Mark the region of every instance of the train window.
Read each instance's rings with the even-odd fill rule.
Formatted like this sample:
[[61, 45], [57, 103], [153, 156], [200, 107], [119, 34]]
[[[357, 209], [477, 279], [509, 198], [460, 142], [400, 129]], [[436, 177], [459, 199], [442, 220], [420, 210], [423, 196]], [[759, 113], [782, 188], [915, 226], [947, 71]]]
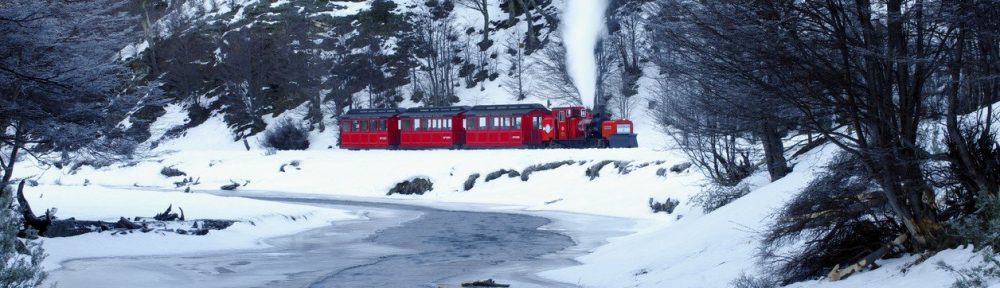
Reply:
[[378, 120], [372, 119], [368, 121], [369, 123], [369, 127], [370, 131], [378, 131]]
[[514, 117], [513, 120], [513, 125], [515, 129], [520, 129], [521, 127], [522, 121], [521, 117]]
[[420, 130], [421, 126], [422, 119], [413, 119], [413, 127], [412, 127], [414, 131]]
[[617, 124], [616, 127], [616, 133], [619, 134], [631, 134], [631, 125], [629, 124]]
[[557, 115], [557, 120], [560, 121], [564, 121], [566, 117], [565, 112], [566, 111], [560, 110]]
[[452, 124], [450, 120], [451, 119], [443, 119], [444, 127], [446, 130], [450, 130], [452, 128]]
[[487, 117], [478, 117], [478, 128], [481, 129], [485, 130], [488, 128], [487, 121]]
[[387, 120], [385, 119], [380, 119], [379, 122], [379, 130], [382, 131], [386, 131], [387, 129]]
[[533, 129], [541, 129], [541, 117], [539, 117], [535, 116], [537, 117], [532, 117], [532, 124]]
[[360, 131], [360, 122], [356, 120], [354, 121], [352, 121], [352, 127], [351, 131]]
[[492, 117], [493, 121], [493, 127], [496, 129], [502, 129], [501, 126], [502, 128], [501, 118], [497, 117]]
[[368, 121], [366, 120], [362, 120], [360, 121], [359, 122], [360, 126], [359, 127], [359, 131], [367, 131], [368, 129]]

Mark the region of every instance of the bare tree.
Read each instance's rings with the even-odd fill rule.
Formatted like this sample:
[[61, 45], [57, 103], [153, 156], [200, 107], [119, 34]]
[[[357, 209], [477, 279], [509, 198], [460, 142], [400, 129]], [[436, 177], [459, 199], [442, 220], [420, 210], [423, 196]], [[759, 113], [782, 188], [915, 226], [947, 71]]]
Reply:
[[490, 26], [490, 13], [489, 15], [490, 4], [490, 0], [457, 0], [456, 3], [461, 6], [468, 8], [480, 13], [483, 20], [483, 24], [481, 33], [482, 35], [482, 40], [478, 44], [479, 48], [484, 51], [492, 45], [492, 41], [489, 40]]
[[431, 14], [425, 13], [417, 20], [415, 27], [416, 40], [415, 51], [412, 56], [417, 63], [419, 68], [413, 71], [415, 76], [414, 83], [423, 94], [415, 94], [414, 101], [430, 106], [449, 106], [458, 100], [454, 90], [457, 85], [457, 64], [455, 60], [462, 48], [458, 43], [459, 35], [454, 26], [452, 15], [441, 19], [434, 19]]
[[517, 28], [510, 28], [515, 30], [508, 35], [505, 45], [506, 55], [505, 59], [508, 65], [508, 75], [503, 84], [506, 91], [518, 101], [526, 99], [529, 95], [528, 87], [531, 85], [528, 78], [533, 74], [533, 66], [525, 54], [525, 45], [522, 41], [521, 34]]
[[582, 105], [582, 99], [569, 74], [566, 62], [566, 54], [565, 47], [557, 42], [560, 40], [555, 40], [542, 50], [537, 62], [537, 80], [535, 83], [541, 97], [550, 101], [557, 105]]

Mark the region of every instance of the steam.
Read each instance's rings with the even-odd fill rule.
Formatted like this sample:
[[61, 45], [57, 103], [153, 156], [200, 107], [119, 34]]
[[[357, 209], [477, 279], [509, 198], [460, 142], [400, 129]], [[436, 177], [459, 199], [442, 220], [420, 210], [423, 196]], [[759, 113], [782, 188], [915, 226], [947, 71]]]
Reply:
[[605, 28], [604, 14], [608, 6], [608, 0], [565, 0], [567, 4], [562, 21], [562, 30], [563, 44], [566, 49], [566, 58], [569, 75], [577, 89], [584, 105], [588, 106], [594, 103], [597, 80], [597, 66], [594, 53], [597, 43]]

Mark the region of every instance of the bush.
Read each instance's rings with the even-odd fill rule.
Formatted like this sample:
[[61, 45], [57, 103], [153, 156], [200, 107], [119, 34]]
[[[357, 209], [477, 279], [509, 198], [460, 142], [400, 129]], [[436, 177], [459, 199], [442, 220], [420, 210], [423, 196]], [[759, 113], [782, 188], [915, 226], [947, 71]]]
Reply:
[[386, 195], [398, 194], [407, 195], [422, 195], [427, 192], [433, 190], [433, 183], [429, 179], [425, 178], [413, 178], [415, 179], [403, 181], [395, 185]]
[[668, 214], [672, 214], [675, 209], [679, 204], [680, 201], [669, 198], [662, 202], [656, 202], [653, 198], [649, 198], [649, 207], [652, 209], [653, 213], [664, 212]]
[[605, 166], [614, 162], [613, 160], [604, 160], [596, 163], [592, 165], [585, 171], [585, 175], [589, 177], [590, 181], [600, 176], [599, 174], [600, 170], [604, 168]]
[[279, 150], [306, 150], [309, 146], [309, 129], [303, 125], [294, 122], [287, 118], [275, 124], [272, 129], [268, 129], [265, 133], [262, 145], [265, 148]]
[[976, 266], [969, 268], [958, 270], [942, 262], [937, 263], [941, 268], [954, 274], [958, 277], [951, 287], [958, 288], [986, 288], [991, 283], [1000, 282], [1000, 253], [996, 252], [1000, 250], [1000, 201], [982, 194], [983, 201], [978, 201], [977, 214], [971, 215], [949, 222], [948, 227], [949, 234], [963, 241], [974, 245], [982, 257], [982, 261]]
[[168, 177], [186, 176], [188, 175], [184, 172], [171, 166], [172, 167], [163, 167], [160, 172], [160, 174], [165, 176]]
[[28, 240], [37, 237], [33, 229], [25, 232], [27, 240], [17, 237], [21, 229], [23, 220], [21, 214], [15, 211], [17, 206], [13, 205], [12, 192], [8, 186], [0, 182], [0, 190], [4, 190], [0, 195], [0, 258], [5, 262], [0, 265], [0, 287], [39, 287], [48, 275], [42, 268], [41, 263], [46, 256], [40, 242], [36, 240]]
[[551, 162], [549, 163], [532, 165], [524, 169], [520, 176], [522, 181], [528, 181], [531, 174], [535, 172], [550, 170], [558, 168], [565, 165], [570, 165], [576, 162], [570, 160], [563, 161]]
[[693, 165], [689, 162], [684, 162], [686, 163], [677, 164], [670, 167], [670, 171], [676, 173], [680, 173], [685, 171], [691, 167]]
[[946, 264], [942, 261], [937, 263], [940, 268], [956, 275], [957, 279], [952, 285], [953, 288], [985, 288], [990, 287], [990, 284], [1000, 281], [1000, 255], [992, 249], [986, 249], [980, 252], [982, 256], [982, 262], [978, 265], [973, 267], [960, 270]]
[[[864, 256], [893, 242], [904, 230], [898, 225], [893, 212], [888, 208], [883, 193], [858, 158], [845, 152], [835, 158], [802, 192], [794, 197], [773, 216], [773, 221], [762, 235], [760, 251], [761, 261], [785, 283], [804, 280], [824, 275], [837, 265], [855, 264]], [[893, 256], [900, 251], [889, 250], [887, 256]]]
[[472, 189], [474, 187], [476, 180], [480, 177], [480, 173], [475, 173], [470, 175], [464, 183], [463, 187], [464, 191], [468, 191]]
[[779, 286], [777, 282], [772, 279], [765, 277], [757, 277], [743, 272], [735, 279], [730, 282], [731, 287], [736, 288], [775, 288]]
[[505, 169], [502, 169], [495, 171], [488, 174], [485, 178], [485, 182], [489, 182], [498, 178], [504, 175], [507, 175], [509, 179], [510, 178], [521, 176], [521, 175], [518, 171], [511, 169], [512, 170]]
[[658, 168], [656, 172], [656, 175], [662, 177], [666, 177], [667, 173], [667, 168], [661, 167], [662, 168]]
[[730, 186], [722, 186], [715, 184], [708, 184], [710, 185], [697, 194], [691, 199], [692, 203], [701, 206], [706, 213], [709, 213], [730, 203], [750, 193], [751, 192], [749, 187], [745, 185]]

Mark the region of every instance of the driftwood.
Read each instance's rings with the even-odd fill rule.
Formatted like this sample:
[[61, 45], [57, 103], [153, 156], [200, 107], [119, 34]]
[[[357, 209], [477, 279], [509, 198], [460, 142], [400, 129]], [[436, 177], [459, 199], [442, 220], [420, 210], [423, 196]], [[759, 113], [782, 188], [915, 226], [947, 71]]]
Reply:
[[19, 184], [17, 189], [16, 196], [21, 210], [24, 223], [24, 228], [17, 235], [21, 237], [28, 237], [28, 229], [34, 229], [40, 235], [44, 234], [52, 222], [52, 215], [48, 209], [43, 217], [37, 217], [32, 210], [28, 201], [27, 201], [23, 191], [26, 182], [23, 179]]
[[509, 287], [512, 285], [506, 284], [501, 284], [497, 283], [492, 279], [488, 279], [486, 280], [482, 280], [470, 282], [466, 282], [461, 284], [462, 287]]
[[181, 214], [172, 213], [172, 203], [164, 212], [154, 215], [153, 219], [160, 221], [184, 221], [185, 219], [182, 207], [177, 207]]
[[866, 267], [873, 264], [877, 260], [881, 258], [893, 250], [893, 248], [901, 245], [907, 240], [907, 234], [901, 234], [891, 242], [864, 256], [855, 263], [842, 268], [841, 269], [839, 263], [828, 273], [827, 278], [831, 281], [837, 281], [845, 278], [856, 272], [860, 271]]
[[225, 185], [224, 185], [220, 187], [220, 189], [225, 190], [230, 190], [228, 191], [234, 190], [240, 186], [242, 186], [238, 183], [230, 181], [233, 183]]
[[165, 211], [157, 214], [152, 218], [135, 217], [132, 221], [121, 216], [117, 222], [94, 221], [88, 220], [78, 220], [74, 218], [60, 219], [55, 219], [51, 210], [46, 210], [46, 214], [40, 217], [35, 215], [23, 192], [25, 182], [21, 180], [16, 193], [20, 211], [24, 218], [24, 229], [17, 235], [22, 238], [30, 236], [28, 230], [33, 229], [37, 232], [37, 236], [52, 238], [74, 236], [94, 232], [114, 231], [113, 234], [131, 233], [135, 231], [146, 232], [170, 232], [179, 234], [204, 235], [211, 230], [222, 230], [232, 225], [236, 221], [206, 219], [194, 220], [190, 229], [169, 229], [166, 222], [175, 221], [185, 221], [183, 209], [178, 207], [179, 214], [172, 212], [173, 208], [170, 204]]

